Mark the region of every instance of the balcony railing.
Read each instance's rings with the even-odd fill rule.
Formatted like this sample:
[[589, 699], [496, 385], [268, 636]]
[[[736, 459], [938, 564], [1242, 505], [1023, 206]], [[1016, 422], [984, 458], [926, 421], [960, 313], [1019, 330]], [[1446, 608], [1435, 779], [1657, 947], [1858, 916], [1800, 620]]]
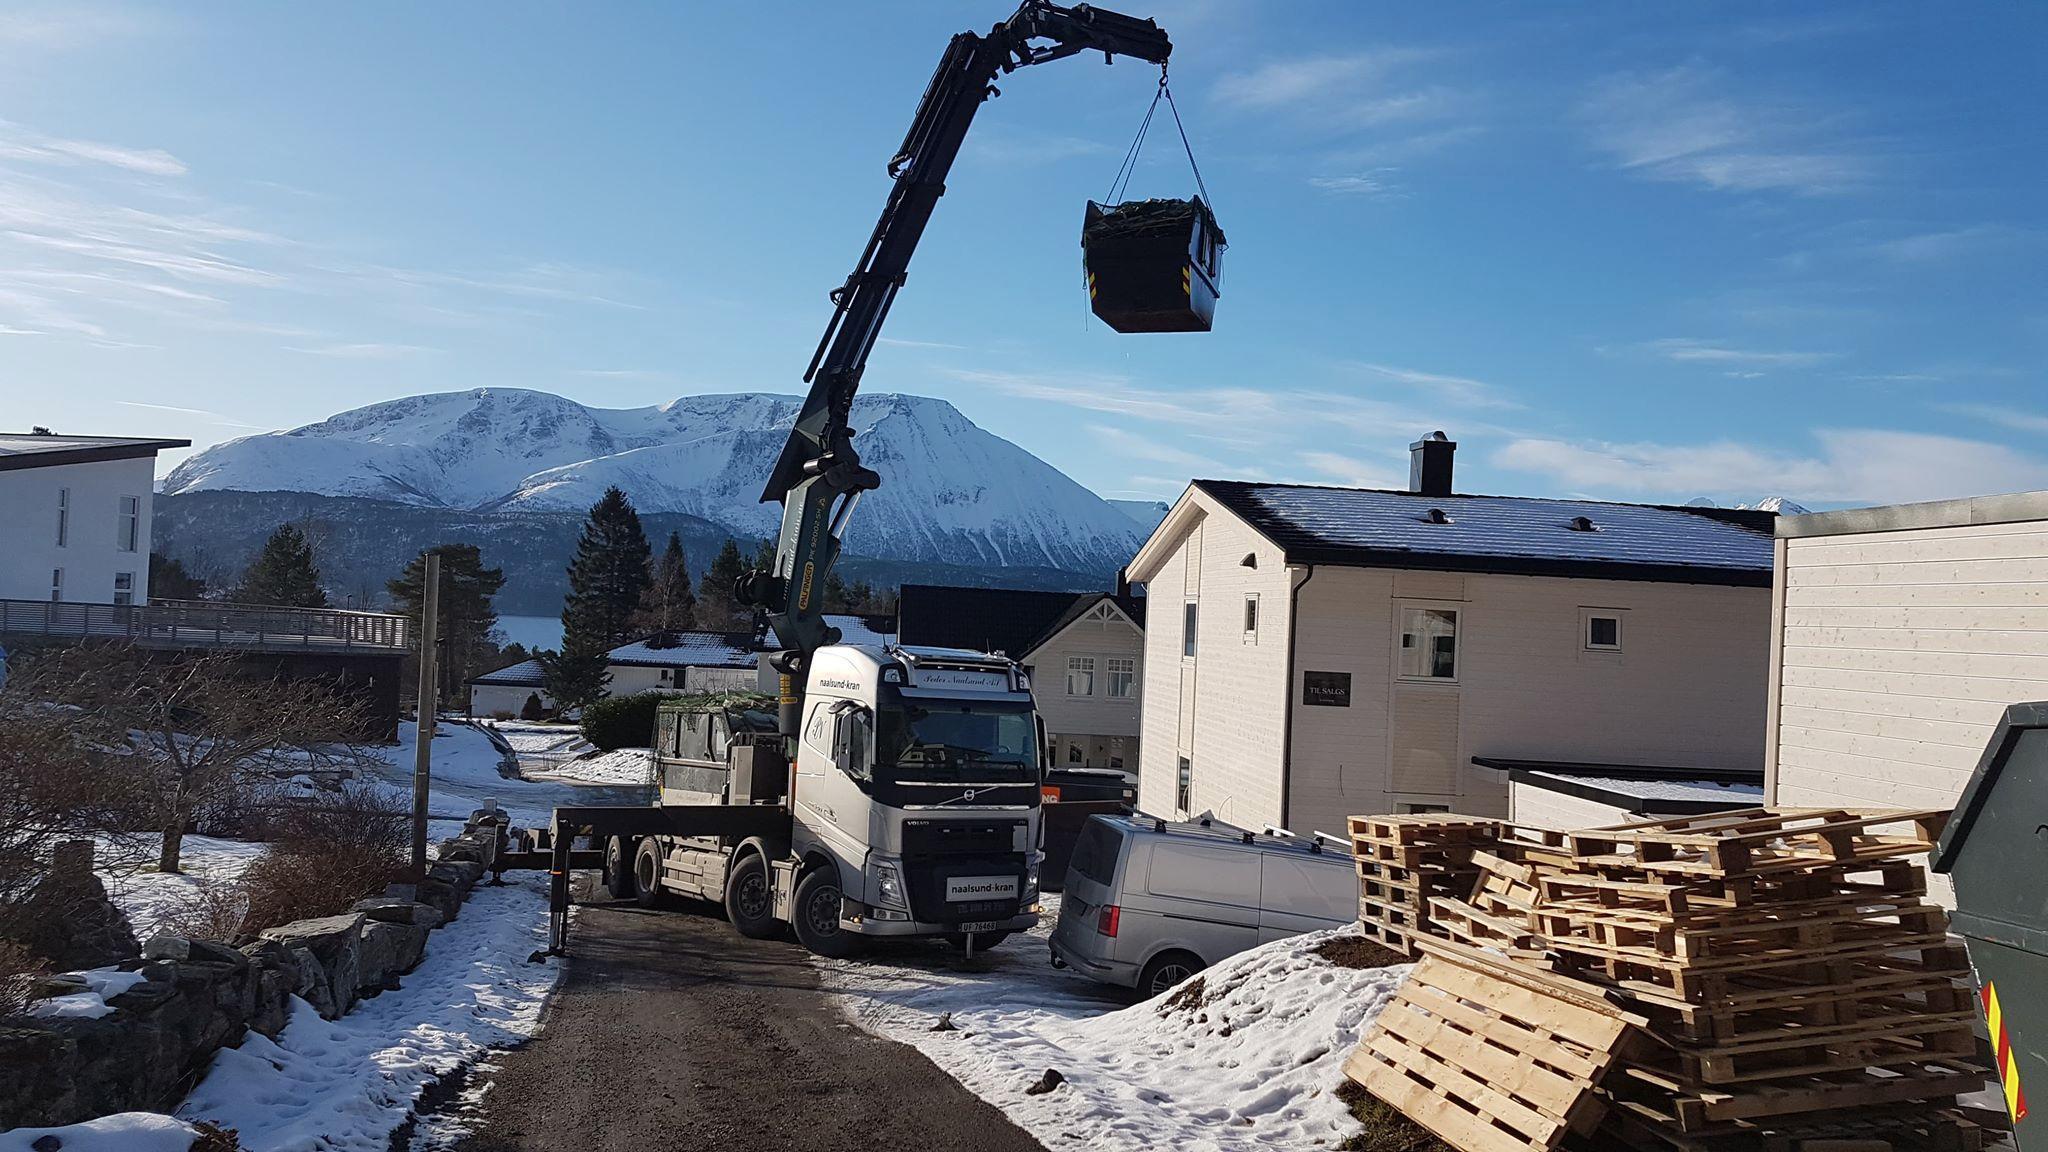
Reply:
[[30, 636], [119, 639], [149, 647], [213, 647], [270, 650], [304, 649], [330, 651], [400, 652], [409, 646], [411, 618], [394, 614], [333, 609], [312, 609], [191, 601], [160, 600], [136, 605], [74, 603], [0, 599], [0, 636]]

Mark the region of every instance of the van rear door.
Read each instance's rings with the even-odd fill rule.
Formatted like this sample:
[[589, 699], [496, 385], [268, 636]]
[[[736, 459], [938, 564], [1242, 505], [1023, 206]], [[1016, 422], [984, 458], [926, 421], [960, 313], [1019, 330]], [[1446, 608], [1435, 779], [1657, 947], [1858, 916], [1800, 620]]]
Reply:
[[1117, 902], [1114, 895], [1120, 861], [1124, 851], [1126, 828], [1102, 817], [1092, 817], [1083, 824], [1068, 862], [1061, 896], [1059, 917], [1055, 930], [1069, 946], [1090, 954], [1109, 952], [1107, 941], [1093, 941], [1099, 907]]
[[1340, 926], [1358, 919], [1358, 887], [1352, 860], [1346, 856], [1275, 851], [1261, 854], [1261, 904], [1259, 934], [1261, 943], [1301, 933]]

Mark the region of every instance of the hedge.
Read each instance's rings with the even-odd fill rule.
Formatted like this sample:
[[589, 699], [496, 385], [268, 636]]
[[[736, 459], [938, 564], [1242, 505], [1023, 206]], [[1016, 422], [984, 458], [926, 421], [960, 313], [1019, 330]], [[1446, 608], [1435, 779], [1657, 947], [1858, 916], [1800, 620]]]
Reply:
[[603, 750], [625, 747], [651, 747], [658, 706], [669, 694], [649, 690], [625, 696], [607, 696], [587, 705], [582, 709], [581, 731], [585, 740]]

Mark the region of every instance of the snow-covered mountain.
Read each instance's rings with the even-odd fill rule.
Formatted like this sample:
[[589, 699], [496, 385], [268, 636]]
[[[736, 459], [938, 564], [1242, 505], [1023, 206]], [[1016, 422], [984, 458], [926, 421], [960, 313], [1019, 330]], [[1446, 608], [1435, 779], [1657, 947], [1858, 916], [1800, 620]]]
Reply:
[[[761, 487], [799, 407], [799, 398], [770, 394], [695, 395], [645, 409], [596, 409], [547, 393], [512, 388], [405, 397], [348, 411], [316, 424], [228, 441], [195, 456], [168, 474], [164, 490], [170, 497], [213, 491], [310, 493], [461, 511], [581, 514], [610, 484], [623, 488], [642, 513], [677, 513], [708, 520], [743, 538], [774, 535], [780, 506], [758, 503]], [[1144, 539], [1146, 527], [1015, 444], [981, 429], [943, 400], [873, 393], [856, 399], [851, 416], [863, 461], [883, 475], [884, 486], [866, 495], [848, 530], [848, 555], [932, 563], [1107, 573], [1124, 563]]]

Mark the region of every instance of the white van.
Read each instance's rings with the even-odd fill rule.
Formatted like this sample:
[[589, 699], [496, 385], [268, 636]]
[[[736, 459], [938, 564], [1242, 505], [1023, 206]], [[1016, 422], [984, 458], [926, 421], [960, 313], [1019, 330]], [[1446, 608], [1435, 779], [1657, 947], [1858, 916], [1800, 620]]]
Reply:
[[1132, 987], [1148, 998], [1233, 954], [1282, 937], [1349, 924], [1357, 919], [1358, 884], [1352, 855], [1329, 841], [1250, 832], [1212, 819], [1177, 824], [1144, 816], [1096, 816], [1083, 826], [1068, 866], [1058, 921], [1050, 941], [1053, 961], [1102, 982]]

